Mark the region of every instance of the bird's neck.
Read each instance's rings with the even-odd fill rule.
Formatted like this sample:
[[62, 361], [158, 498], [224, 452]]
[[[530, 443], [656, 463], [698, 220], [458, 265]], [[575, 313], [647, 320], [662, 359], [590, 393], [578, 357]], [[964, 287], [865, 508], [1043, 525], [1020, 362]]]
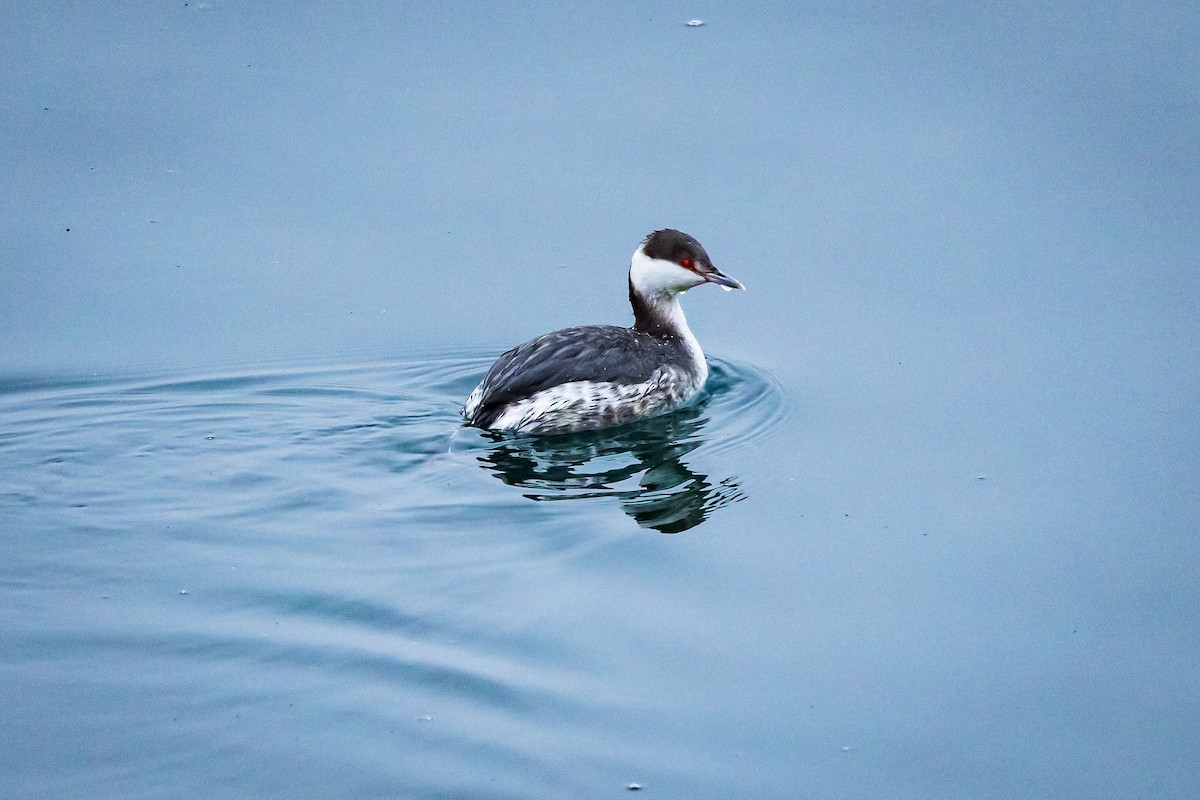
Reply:
[[679, 293], [668, 290], [644, 292], [635, 287], [631, 279], [629, 287], [629, 296], [635, 319], [632, 329], [664, 339], [677, 339], [686, 345], [697, 354], [701, 354], [699, 345], [688, 325], [678, 298]]

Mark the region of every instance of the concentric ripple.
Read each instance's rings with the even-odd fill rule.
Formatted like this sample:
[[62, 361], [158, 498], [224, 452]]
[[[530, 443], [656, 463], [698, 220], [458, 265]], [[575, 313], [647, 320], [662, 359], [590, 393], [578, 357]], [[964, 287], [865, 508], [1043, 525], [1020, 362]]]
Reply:
[[[139, 469], [138, 457], [158, 472], [140, 485], [157, 487], [163, 501], [192, 482], [226, 492], [222, 499], [230, 515], [244, 511], [238, 501], [261, 502], [265, 492], [282, 510], [351, 505], [385, 482], [391, 495], [454, 479], [453, 471], [473, 462], [533, 501], [612, 499], [640, 525], [669, 533], [700, 525], [712, 512], [745, 497], [737, 477], [724, 472], [722, 456], [751, 445], [785, 420], [787, 407], [778, 383], [770, 374], [737, 362], [712, 358], [709, 383], [696, 402], [676, 413], [608, 430], [542, 438], [498, 436], [463, 427], [458, 413], [464, 399], [491, 362], [491, 356], [453, 352], [375, 364], [131, 380], [7, 381], [0, 393], [1, 446], [13, 477], [4, 488], [10, 498], [42, 496], [55, 485], [21, 480], [20, 476], [45, 475], [45, 464], [74, 462], [75, 441], [89, 441], [85, 463], [74, 463], [75, 469], [109, 469], [106, 458], [121, 459], [124, 469]], [[104, 495], [69, 499], [95, 508], [145, 502], [115, 489]], [[226, 468], [188, 476], [189, 462], [200, 450]], [[288, 464], [307, 464], [309, 475], [335, 469], [320, 486], [296, 479]], [[178, 477], [173, 483], [159, 480], [164, 474]]]
[[[630, 519], [650, 530], [677, 532], [694, 528], [747, 495], [731, 464], [787, 416], [782, 393], [771, 375], [734, 362], [713, 359], [709, 385], [697, 402], [677, 413], [606, 431], [544, 439], [500, 437], [462, 426], [460, 405], [492, 361], [489, 354], [453, 352], [366, 364], [129, 377], [0, 379], [0, 518], [9, 551], [0, 577], [5, 603], [0, 618], [9, 672], [29, 686], [96, 686], [82, 731], [134, 730], [139, 774], [171, 775], [184, 718], [189, 741], [220, 755], [273, 739], [261, 732], [292, 725], [322, 744], [330, 736], [350, 760], [371, 749], [384, 728], [407, 760], [397, 767], [395, 796], [416, 796], [455, 773], [466, 787], [454, 796], [492, 796], [496, 774], [514, 783], [513, 796], [563, 796], [529, 786], [528, 776], [544, 750], [530, 745], [549, 728], [572, 740], [572, 753], [594, 750], [594, 730], [625, 701], [625, 689], [594, 669], [594, 642], [568, 633], [603, 599], [621, 593], [629, 576], [610, 559], [580, 558], [613, 542], [590, 534]], [[24, 692], [18, 719], [52, 718], [38, 692]], [[102, 759], [79, 773], [80, 790], [109, 767]], [[323, 723], [343, 719], [366, 720], [365, 727]]]
[[489, 433], [478, 434], [483, 444], [477, 460], [503, 482], [522, 489], [525, 497], [537, 501], [612, 498], [619, 501], [623, 510], [640, 525], [669, 534], [699, 526], [712, 512], [744, 498], [744, 491], [735, 476], [711, 474], [692, 464], [715, 462], [710, 456], [747, 446], [784, 420], [787, 408], [775, 378], [764, 372], [726, 360], [711, 359], [710, 379], [698, 400], [677, 412], [612, 429], [546, 437], [514, 437]]

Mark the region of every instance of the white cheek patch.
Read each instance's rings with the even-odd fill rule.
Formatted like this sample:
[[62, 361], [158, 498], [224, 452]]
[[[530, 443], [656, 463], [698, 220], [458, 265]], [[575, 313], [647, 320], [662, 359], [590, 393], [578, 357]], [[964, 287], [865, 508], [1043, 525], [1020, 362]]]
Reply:
[[678, 293], [703, 283], [704, 279], [695, 273], [667, 260], [650, 258], [640, 246], [631, 259], [630, 278], [636, 290], [646, 296], [653, 296], [663, 292]]

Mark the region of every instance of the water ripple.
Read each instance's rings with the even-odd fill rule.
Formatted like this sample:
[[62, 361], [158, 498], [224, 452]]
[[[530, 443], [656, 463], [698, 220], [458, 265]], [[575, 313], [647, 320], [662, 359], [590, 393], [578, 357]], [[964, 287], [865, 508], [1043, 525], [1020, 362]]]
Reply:
[[[463, 428], [457, 411], [491, 359], [486, 355], [460, 352], [375, 364], [161, 379], [0, 380], [0, 451], [14, 468], [0, 492], [15, 499], [55, 490], [44, 479], [95, 476], [114, 467], [131, 480], [110, 485], [87, 502], [111, 507], [157, 499], [163, 505], [194, 507], [179, 494], [189, 482], [228, 492], [214, 516], [245, 514], [250, 503], [263, 503], [281, 514], [347, 507], [390, 481], [387, 491], [412, 493], [425, 510], [438, 505], [439, 488], [463, 483], [460, 465], [474, 463], [532, 501], [611, 500], [640, 525], [668, 533], [694, 528], [718, 510], [746, 496], [737, 476], [726, 473], [725, 455], [748, 448], [786, 419], [787, 407], [777, 381], [761, 370], [731, 361], [712, 358], [710, 380], [697, 402], [675, 413], [610, 430], [542, 438], [513, 438]], [[315, 473], [335, 465], [336, 473], [311, 481]], [[190, 475], [199, 456], [204, 459], [204, 473]], [[463, 496], [454, 494], [445, 501], [461, 507]]]
[[735, 475], [715, 477], [691, 464], [697, 462], [720, 464], [713, 456], [748, 447], [786, 419], [786, 405], [776, 380], [766, 372], [725, 360], [711, 359], [710, 380], [696, 402], [676, 412], [613, 429], [539, 438], [482, 433], [477, 461], [505, 483], [525, 490], [524, 496], [537, 502], [605, 498], [617, 499], [624, 511], [641, 526], [667, 533], [678, 533], [699, 525], [717, 510], [743, 499], [746, 495]]
[[[174, 741], [182, 727], [216, 754], [245, 749], [247, 740], [307, 718], [368, 720], [401, 735], [406, 750], [451, 766], [472, 789], [488, 785], [487, 796], [561, 796], [531, 787], [524, 776], [557, 745], [572, 765], [578, 752], [599, 752], [590, 774], [606, 773], [633, 759], [597, 721], [632, 708], [626, 684], [605, 681], [598, 666], [613, 658], [597, 640], [572, 635], [610, 601], [637, 589], [608, 548], [630, 546], [627, 539], [592, 535], [628, 518], [650, 531], [677, 532], [694, 528], [747, 496], [734, 468], [758, 440], [787, 419], [783, 394], [772, 377], [744, 364], [714, 358], [709, 384], [696, 403], [673, 414], [606, 431], [541, 439], [498, 436], [462, 426], [460, 404], [492, 361], [488, 353], [454, 352], [368, 364], [199, 374], [0, 380], [0, 524], [10, 548], [0, 580], [6, 602], [0, 616], [10, 671], [32, 686], [52, 674], [65, 685], [97, 687], [89, 731], [105, 731], [116, 721], [142, 733], [139, 749]], [[359, 753], [375, 744], [355, 726], [335, 726], [348, 752]], [[168, 744], [137, 761], [139, 768], [171, 773], [172, 749]], [[496, 772], [515, 781], [509, 791], [496, 791], [489, 781]], [[428, 781], [398, 773], [395, 784], [412, 790]], [[20, 713], [42, 720], [45, 710], [34, 701]]]

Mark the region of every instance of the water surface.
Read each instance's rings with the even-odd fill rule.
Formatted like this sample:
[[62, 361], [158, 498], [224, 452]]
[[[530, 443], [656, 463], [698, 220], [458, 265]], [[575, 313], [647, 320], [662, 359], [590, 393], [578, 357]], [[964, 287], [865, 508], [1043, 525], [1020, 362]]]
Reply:
[[[211, 1], [128, 5], [26, 4], [0, 16], [0, 175], [0, 797], [580, 798], [626, 796], [632, 782], [655, 798], [1192, 798], [1200, 781], [1200, 263], [1200, 8], [1193, 3], [676, 5], [264, 4]], [[683, 304], [714, 371], [698, 406], [628, 429], [550, 441], [493, 437], [460, 427], [456, 411], [494, 356], [519, 342], [566, 325], [628, 321], [625, 268], [640, 238], [661, 226], [689, 231], [748, 292], [690, 291]]]
[[[749, 447], [783, 420], [786, 407], [774, 379], [752, 368], [719, 361], [700, 401], [677, 413], [605, 433], [534, 439], [492, 436], [462, 427], [457, 409], [491, 359], [475, 355], [434, 355], [400, 363], [190, 377], [11, 380], [5, 388], [0, 415], [6, 471], [0, 495], [11, 557], [5, 568], [5, 668], [11, 684], [27, 688], [9, 701], [17, 725], [40, 728], [57, 743], [52, 755], [43, 754], [44, 740], [11, 741], [7, 767], [19, 795], [59, 797], [102, 784], [126, 796], [154, 796], [194, 770], [220, 769], [204, 778], [225, 793], [271, 793], [281, 771], [303, 778], [290, 795], [554, 796], [570, 785], [583, 793], [616, 786], [632, 772], [616, 717], [638, 713], [637, 691], [595, 667], [595, 649], [620, 663], [625, 642], [594, 639], [596, 616], [628, 594], [630, 542], [690, 530], [745, 495], [723, 455]], [[341, 750], [340, 762], [307, 765], [312, 748]]]

